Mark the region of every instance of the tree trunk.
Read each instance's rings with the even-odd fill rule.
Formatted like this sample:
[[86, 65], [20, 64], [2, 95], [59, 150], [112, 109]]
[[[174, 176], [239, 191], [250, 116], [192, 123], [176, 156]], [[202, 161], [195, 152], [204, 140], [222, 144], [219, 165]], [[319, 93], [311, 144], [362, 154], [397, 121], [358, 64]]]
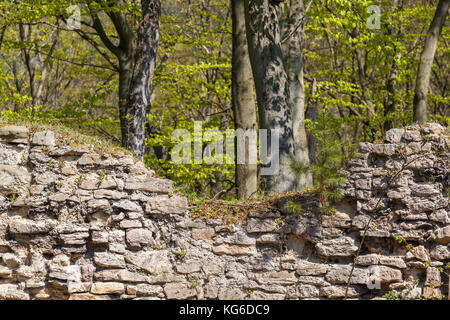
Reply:
[[447, 17], [450, 3], [450, 0], [440, 0], [437, 7], [434, 17], [430, 25], [424, 47], [421, 55], [417, 74], [414, 101], [414, 121], [421, 123], [425, 123], [427, 120], [427, 97], [431, 71], [440, 33]]
[[[254, 76], [259, 115], [260, 129], [268, 129], [268, 153], [272, 166], [279, 160], [279, 168], [266, 176], [264, 189], [269, 193], [281, 193], [294, 190], [297, 184], [297, 179], [290, 168], [291, 163], [294, 159], [293, 113], [289, 103], [289, 87], [288, 78], [283, 65], [280, 30], [278, 14], [280, 5], [271, 0], [245, 0], [246, 8], [246, 25], [250, 59]], [[275, 134], [276, 130], [279, 134], [279, 148], [272, 147], [270, 136]]]
[[121, 134], [121, 142], [122, 146], [128, 146], [128, 120], [127, 116], [128, 100], [127, 102], [129, 92], [131, 77], [132, 77], [134, 60], [132, 56], [125, 56], [119, 59], [119, 85], [118, 89], [119, 103], [119, 115]]
[[160, 24], [160, 11], [161, 9], [160, 0], [142, 0], [142, 20], [138, 29], [138, 33], [135, 65], [130, 84], [127, 113], [128, 121], [128, 142], [127, 146], [139, 159], [143, 159], [145, 148], [145, 128], [147, 109], [150, 103], [149, 94], [150, 86], [152, 82], [156, 63], [159, 38]]
[[[231, 0], [232, 16], [233, 26], [232, 39], [232, 103], [234, 114], [235, 130], [241, 129], [245, 132], [248, 130], [255, 130], [255, 135], [257, 127], [256, 107], [253, 94], [253, 80], [251, 67], [249, 58], [245, 22], [245, 13], [244, 0]], [[247, 199], [256, 194], [257, 188], [257, 163], [249, 163], [250, 158], [249, 155], [245, 157], [245, 164], [239, 163], [238, 150], [236, 147], [236, 159], [235, 176], [237, 195], [238, 199]], [[248, 140], [245, 144], [245, 154], [249, 153], [251, 149]]]
[[6, 30], [6, 26], [3, 26], [0, 31], [0, 50], [3, 42], [3, 41]]
[[[33, 114], [34, 112], [34, 108], [36, 104], [35, 83], [35, 71], [33, 67], [31, 62], [30, 51], [25, 47], [22, 48], [22, 53], [24, 57], [24, 62], [28, 73], [29, 81], [29, 86], [30, 94], [32, 101], [31, 108]], [[31, 25], [28, 25], [27, 34], [25, 34], [24, 24], [20, 23], [19, 26], [19, 38], [22, 43], [31, 41]]]
[[[119, 107], [119, 114], [121, 137], [121, 142], [123, 147], [127, 147], [128, 143], [128, 101], [131, 80], [133, 73], [133, 68], [135, 61], [135, 36], [127, 21], [125, 14], [119, 12], [112, 7], [104, 12], [112, 21], [119, 40], [118, 46], [112, 42], [104, 29], [102, 21], [96, 9], [90, 7], [91, 12], [92, 26], [103, 44], [109, 51], [117, 57], [119, 63], [118, 67], [106, 54], [102, 54], [105, 59], [116, 69], [119, 75], [118, 103]], [[94, 47], [97, 51], [101, 52], [96, 43], [89, 35], [81, 30], [76, 30], [79, 35]], [[119, 5], [123, 4], [123, 0], [119, 0], [114, 4]], [[114, 6], [112, 2], [109, 5]]]
[[[310, 164], [314, 164], [316, 162], [317, 140], [312, 134], [308, 134], [307, 136], [308, 142], [309, 156], [309, 160]], [[318, 108], [316, 98], [311, 98], [309, 103], [308, 105], [308, 109], [306, 113], [306, 118], [313, 122], [317, 122], [318, 120]], [[314, 78], [311, 85], [311, 96], [314, 97], [315, 94], [317, 94], [317, 80]]]
[[[303, 0], [291, 0], [288, 10], [288, 17], [285, 30], [283, 33], [283, 53], [286, 72], [288, 76], [289, 86], [289, 104], [293, 114], [293, 132], [295, 161], [306, 167], [310, 164], [309, 158], [308, 141], [304, 122], [305, 118], [305, 93], [303, 67], [303, 26], [304, 9]], [[312, 187], [312, 176], [310, 172], [306, 172], [297, 177], [297, 184], [296, 189], [302, 189], [308, 186]]]
[[[397, 104], [398, 104], [397, 94], [398, 86], [397, 79], [399, 72], [399, 67], [398, 62], [401, 61], [402, 55], [401, 51], [395, 43], [394, 45], [395, 55], [394, 55], [386, 86], [387, 96], [385, 104], [384, 115], [385, 119], [384, 124], [384, 132], [385, 132], [391, 129], [396, 125], [393, 121], [393, 114], [395, 114]], [[401, 24], [395, 34], [393, 29], [389, 26], [387, 26], [387, 35], [393, 37], [400, 37], [404, 31]], [[397, 12], [403, 9], [404, 1], [394, 0], [392, 2], [393, 12]]]
[[398, 75], [399, 70], [397, 61], [400, 61], [401, 57], [401, 52], [397, 51], [393, 60], [392, 66], [387, 84], [387, 91], [388, 95], [385, 110], [385, 117], [389, 118], [384, 122], [384, 126], [385, 132], [388, 130], [393, 128], [393, 123], [392, 119], [389, 119], [395, 112], [396, 105], [398, 101], [396, 97], [397, 89], [397, 83], [396, 79]]

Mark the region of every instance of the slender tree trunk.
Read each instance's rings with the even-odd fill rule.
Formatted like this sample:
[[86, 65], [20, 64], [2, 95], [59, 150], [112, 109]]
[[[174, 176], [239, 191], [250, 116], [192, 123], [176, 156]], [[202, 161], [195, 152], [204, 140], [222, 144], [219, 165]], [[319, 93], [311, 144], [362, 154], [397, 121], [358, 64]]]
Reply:
[[447, 17], [450, 3], [450, 0], [440, 0], [437, 7], [434, 17], [430, 25], [424, 47], [421, 55], [417, 74], [414, 101], [414, 121], [421, 123], [425, 123], [427, 120], [427, 97], [431, 71], [437, 46], [440, 33]]
[[[384, 114], [385, 118], [384, 127], [384, 132], [388, 131], [388, 130], [393, 128], [395, 125], [390, 117], [395, 113], [396, 105], [398, 104], [398, 100], [396, 96], [398, 88], [397, 79], [399, 71], [398, 61], [401, 61], [402, 54], [400, 49], [395, 44], [394, 47], [395, 53], [386, 86], [387, 93], [387, 97], [385, 105]], [[401, 24], [394, 34], [394, 32], [389, 25], [387, 28], [387, 35], [393, 37], [398, 37], [402, 35], [403, 31], [402, 25]], [[392, 7], [394, 8], [394, 12], [397, 12], [403, 9], [404, 1], [394, 0], [392, 2]]]
[[128, 146], [128, 117], [127, 119], [128, 97], [129, 92], [131, 77], [132, 77], [134, 60], [132, 56], [125, 56], [119, 60], [119, 86], [118, 90], [119, 102], [119, 115], [121, 134], [121, 140], [122, 146]]
[[[121, 141], [123, 148], [128, 146], [128, 105], [128, 100], [131, 80], [133, 73], [133, 68], [135, 61], [135, 37], [133, 32], [127, 21], [125, 14], [119, 12], [113, 8], [109, 9], [105, 9], [105, 13], [110, 19], [113, 24], [120, 42], [117, 44], [113, 43], [105, 30], [101, 19], [96, 8], [89, 7], [92, 21], [92, 27], [95, 31], [103, 44], [113, 55], [117, 57], [119, 63], [118, 66], [104, 53], [102, 55], [117, 71], [119, 75], [118, 103], [119, 107], [119, 115], [121, 134]], [[86, 33], [81, 30], [76, 30], [80, 36], [94, 47], [97, 51], [102, 52], [97, 46], [95, 41]], [[118, 0], [115, 2], [111, 2], [111, 6], [124, 4], [122, 0]]]
[[59, 27], [59, 21], [57, 21], [57, 26], [53, 29], [52, 33], [53, 37], [53, 40], [47, 55], [42, 63], [40, 68], [41, 74], [38, 84], [37, 88], [36, 93], [37, 104], [45, 105], [47, 98], [46, 96], [43, 96], [44, 85], [46, 84], [46, 79], [49, 72], [50, 65], [50, 61], [59, 39], [60, 30]]
[[[293, 113], [289, 103], [289, 86], [288, 77], [284, 68], [281, 46], [281, 40], [279, 20], [279, 3], [271, 0], [245, 0], [246, 8], [246, 26], [250, 57], [255, 83], [259, 114], [260, 129], [268, 129], [268, 146], [270, 158], [272, 165], [279, 160], [279, 169], [274, 171], [272, 175], [265, 176], [265, 184], [264, 189], [269, 193], [281, 193], [296, 189], [297, 179], [290, 168], [291, 163], [294, 159]], [[276, 130], [279, 134], [279, 148], [272, 148], [270, 141]]]
[[0, 50], [3, 42], [3, 41], [6, 30], [6, 26], [3, 26], [0, 31]]
[[[303, 0], [291, 0], [287, 9], [289, 15], [287, 21], [284, 25], [286, 26], [282, 36], [284, 62], [289, 84], [289, 104], [293, 114], [293, 132], [295, 161], [306, 167], [310, 164], [309, 158], [308, 141], [304, 122], [305, 118], [305, 96], [303, 54], [303, 29], [304, 7]], [[297, 184], [296, 189], [302, 189], [307, 186], [312, 186], [312, 177], [311, 173], [307, 172], [297, 177]]]
[[[248, 130], [255, 130], [256, 135], [257, 126], [256, 107], [253, 94], [253, 80], [251, 67], [249, 58], [246, 31], [245, 22], [245, 13], [244, 0], [231, 0], [232, 18], [233, 23], [232, 60], [232, 103], [234, 112], [235, 130], [242, 129], [244, 132]], [[238, 157], [236, 151], [236, 175], [235, 179], [236, 181], [237, 197], [241, 199], [248, 199], [256, 193], [257, 189], [257, 163], [249, 163], [250, 157], [245, 156], [245, 164], [238, 164]], [[251, 148], [248, 140], [245, 144], [245, 152], [249, 153]]]
[[[388, 94], [387, 101], [385, 109], [385, 116], [391, 116], [395, 112], [395, 108], [398, 101], [396, 97], [397, 89], [397, 82], [396, 77], [397, 79], [399, 68], [398, 70], [398, 65], [397, 61], [400, 61], [401, 57], [401, 52], [397, 51], [395, 55], [394, 59], [387, 84], [387, 90]], [[385, 132], [393, 127], [393, 123], [391, 119], [385, 121], [384, 126]]]
[[[309, 158], [310, 164], [312, 164], [316, 162], [317, 140], [313, 135], [309, 134], [307, 136], [308, 142], [309, 154]], [[317, 101], [313, 98], [311, 98], [309, 103], [307, 112], [306, 113], [306, 118], [312, 121], [313, 122], [317, 122], [318, 120], [318, 110]], [[311, 89], [311, 95], [314, 96], [317, 92], [317, 80], [314, 78], [312, 82]]]
[[[32, 100], [32, 104], [31, 108], [33, 113], [34, 113], [34, 108], [36, 103], [35, 84], [35, 71], [32, 65], [30, 56], [29, 51], [30, 50], [25, 47], [22, 48], [22, 53], [24, 57], [24, 60], [27, 71], [28, 72], [29, 80], [30, 95]], [[31, 39], [31, 25], [28, 25], [27, 34], [26, 36], [24, 26], [21, 22], [19, 25], [19, 34], [20, 40], [22, 43], [26, 41], [30, 41]]]
[[143, 159], [145, 148], [145, 127], [147, 110], [150, 103], [149, 94], [150, 86], [152, 82], [156, 63], [159, 38], [160, 24], [160, 13], [161, 7], [160, 0], [141, 0], [142, 10], [142, 20], [139, 27], [138, 32], [136, 56], [135, 65], [130, 84], [127, 115], [128, 119], [128, 148], [135, 153], [138, 158]]

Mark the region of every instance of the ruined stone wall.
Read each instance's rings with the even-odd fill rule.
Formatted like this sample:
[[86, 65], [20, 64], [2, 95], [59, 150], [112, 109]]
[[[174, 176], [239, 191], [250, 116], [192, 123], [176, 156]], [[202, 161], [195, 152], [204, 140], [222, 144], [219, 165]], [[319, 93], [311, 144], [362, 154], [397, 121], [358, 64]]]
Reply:
[[402, 291], [412, 297], [423, 294], [427, 297], [447, 294], [447, 280], [445, 266], [450, 260], [449, 166], [449, 137], [439, 125], [431, 124], [421, 128], [394, 129], [388, 132], [386, 144], [360, 144], [360, 158], [352, 161], [348, 169], [349, 182], [344, 190], [347, 197], [336, 206], [336, 214], [327, 217], [317, 212], [317, 203], [312, 196], [305, 195], [301, 203], [304, 211], [299, 215], [290, 214], [284, 197], [277, 202], [277, 209], [250, 213], [242, 226], [226, 226], [218, 219], [201, 220], [191, 218], [186, 198], [173, 194], [172, 182], [154, 177], [153, 172], [125, 152], [97, 154], [92, 146], [64, 146], [58, 135], [50, 131], [30, 132], [26, 127], [0, 126], [0, 299], [335, 299], [344, 297], [347, 279], [367, 224], [372, 219], [352, 276], [349, 291], [349, 298], [366, 299], [378, 298], [392, 290]]

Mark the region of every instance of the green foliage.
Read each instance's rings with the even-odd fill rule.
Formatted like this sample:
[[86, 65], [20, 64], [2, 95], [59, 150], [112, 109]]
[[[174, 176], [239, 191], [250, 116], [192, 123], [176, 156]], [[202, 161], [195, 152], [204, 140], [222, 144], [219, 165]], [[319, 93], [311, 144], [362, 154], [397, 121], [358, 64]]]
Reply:
[[292, 201], [288, 201], [286, 204], [286, 207], [295, 215], [299, 216], [303, 211], [303, 209], [300, 203]]
[[[318, 141], [325, 136], [331, 140], [319, 142], [316, 162], [309, 168], [297, 167], [297, 171], [310, 170], [317, 178], [316, 188], [321, 196], [324, 210], [332, 209], [327, 203], [340, 198], [339, 187], [343, 181], [338, 170], [349, 157], [347, 144], [362, 141], [379, 141], [383, 139], [387, 123], [399, 127], [411, 123], [415, 76], [425, 33], [433, 16], [436, 2], [410, 1], [329, 0], [325, 1], [304, 1], [310, 8], [305, 19], [304, 60], [306, 108], [315, 105], [327, 119], [327, 130], [318, 128]], [[86, 1], [64, 0], [36, 0], [12, 1], [0, 0], [0, 109], [2, 121], [16, 123], [43, 123], [101, 137], [101, 141], [117, 144], [121, 141], [119, 125], [117, 59], [87, 24], [91, 23], [90, 10], [98, 14], [107, 35], [117, 46], [118, 38], [108, 13], [122, 12], [135, 33], [141, 12], [138, 1], [89, 1], [89, 8]], [[234, 126], [231, 108], [231, 24], [229, 0], [163, 0], [159, 54], [151, 91], [151, 110], [148, 116], [147, 154], [144, 161], [160, 175], [174, 180], [179, 191], [192, 196], [229, 198], [233, 195], [234, 165], [175, 164], [171, 161], [170, 152], [175, 143], [170, 138], [174, 129], [181, 128], [193, 132], [193, 121], [204, 121], [203, 129], [227, 130]], [[432, 71], [428, 101], [429, 119], [450, 126], [448, 64], [450, 32], [447, 24], [442, 30]], [[67, 10], [69, 5], [79, 5], [84, 23], [81, 29], [91, 36], [97, 47], [69, 28], [66, 22], [70, 14]], [[366, 22], [372, 14], [366, 8], [377, 4], [381, 10], [380, 29], [370, 29]], [[307, 123], [312, 135], [317, 123]], [[338, 145], [344, 153], [340, 156]]]
[[209, 165], [205, 163], [174, 164], [169, 154], [177, 141], [172, 141], [171, 137], [174, 129], [187, 129], [193, 137], [194, 129], [194, 121], [203, 121], [203, 134], [206, 130], [215, 129], [223, 131], [234, 127], [230, 111], [231, 97], [231, 17], [227, 14], [230, 1], [222, 0], [211, 1], [207, 5], [199, 0], [195, 0], [188, 4], [183, 0], [172, 0], [167, 2], [168, 10], [163, 14], [160, 49], [161, 65], [156, 71], [153, 85], [156, 96], [148, 120], [152, 127], [152, 132], [146, 140], [146, 144], [153, 150], [160, 150], [145, 157], [146, 163], [161, 175], [175, 181], [178, 186], [178, 190], [186, 194], [194, 194], [198, 197], [213, 197], [232, 187], [234, 178], [234, 164], [219, 164]]
[[410, 297], [408, 296], [412, 290], [412, 288], [405, 290], [405, 292], [398, 292], [394, 290], [391, 290], [382, 297], [388, 300], [443, 300], [444, 298], [443, 296], [439, 296], [431, 295], [433, 296], [426, 297], [422, 294], [418, 294], [418, 295], [414, 297]]
[[18, 195], [19, 194], [13, 193], [9, 195], [8, 200], [13, 203], [18, 199]]
[[323, 214], [332, 214], [334, 211], [332, 204], [343, 197], [341, 190], [342, 186], [346, 183], [346, 179], [343, 170], [346, 164], [356, 153], [352, 141], [348, 139], [343, 121], [334, 119], [328, 112], [320, 112], [318, 122], [313, 122], [309, 121], [307, 128], [311, 135], [316, 139], [317, 147], [314, 161], [308, 168], [297, 162], [293, 162], [291, 166], [295, 173], [300, 174], [307, 172], [311, 172], [313, 176], [315, 191], [319, 198], [320, 210]]
[[191, 281], [188, 283], [188, 287], [190, 288], [194, 288], [200, 285], [200, 282], [198, 281]]
[[184, 249], [176, 252], [175, 251], [175, 256], [180, 259], [183, 259], [186, 255], [187, 254], [187, 250]]
[[406, 243], [406, 239], [404, 237], [397, 235], [395, 235], [394, 238], [399, 244]]
[[394, 290], [392, 290], [386, 293], [383, 297], [384, 298], [388, 300], [422, 300], [424, 299], [422, 295], [418, 295], [415, 297], [411, 297], [410, 294], [414, 288], [414, 287], [418, 285], [419, 281], [417, 280], [405, 290], [403, 292], [399, 292]]
[[[333, 110], [354, 129], [355, 138], [372, 142], [383, 138], [385, 131], [384, 125], [389, 122], [396, 128], [412, 123], [412, 106], [414, 94], [414, 86], [420, 53], [422, 49], [424, 36], [434, 13], [436, 2], [426, 3], [419, 1], [400, 1], [396, 2], [365, 0], [345, 1], [339, 0], [315, 1], [308, 13], [308, 20], [305, 27], [305, 64], [308, 68], [308, 77], [317, 79], [317, 93], [310, 93], [310, 101], [316, 100], [317, 104], [328, 110]], [[448, 66], [449, 48], [447, 44], [450, 37], [448, 25], [443, 28], [440, 38], [433, 68], [433, 78], [430, 83], [431, 91], [428, 99], [430, 119], [448, 125], [450, 116], [448, 88]], [[373, 13], [366, 11], [370, 5], [377, 5], [380, 9], [380, 29], [369, 28], [367, 20]]]
[[384, 298], [388, 300], [402, 300], [402, 299], [399, 293], [393, 290], [390, 291], [384, 295], [383, 294], [383, 298]]
[[[76, 127], [89, 134], [101, 134], [109, 138], [115, 137], [118, 142], [118, 114], [115, 98], [117, 86], [112, 83], [115, 78], [115, 73], [88, 43], [75, 38], [74, 32], [67, 29], [61, 19], [61, 15], [67, 15], [66, 8], [71, 1], [49, 1], [44, 4], [39, 1], [22, 1], [12, 4], [5, 1], [0, 1], [2, 27], [0, 46], [0, 110], [4, 119], [35, 121], [42, 119], [50, 123], [55, 122], [62, 123], [69, 127]], [[23, 28], [23, 34], [19, 31]]]
[[[7, 124], [23, 125], [28, 127], [32, 132], [36, 131], [51, 130], [57, 133], [57, 145], [69, 145], [73, 146], [80, 145], [90, 145], [98, 152], [104, 154], [127, 153], [129, 152], [119, 146], [116, 141], [112, 141], [107, 138], [95, 134], [90, 131], [88, 127], [83, 127], [83, 130], [76, 126], [69, 126], [62, 123], [57, 119], [50, 119], [45, 116], [45, 113], [37, 112], [33, 114], [29, 113], [29, 109], [19, 112], [15, 112], [10, 110], [0, 111], [0, 125]], [[52, 163], [49, 165], [63, 167], [65, 161], [59, 160]], [[49, 153], [49, 146], [41, 146], [43, 153]]]
[[[177, 182], [177, 190], [187, 195], [192, 195], [198, 197], [205, 197], [209, 195], [215, 196], [212, 191], [216, 189], [217, 184], [223, 183], [228, 186], [233, 179], [234, 173], [234, 164], [226, 164], [224, 159], [223, 164], [218, 164], [194, 163], [194, 139], [192, 138], [191, 147], [191, 161], [187, 164], [183, 163], [179, 164], [174, 163], [170, 158], [170, 150], [180, 141], [172, 141], [171, 137], [174, 130], [183, 128], [178, 127], [164, 126], [165, 132], [160, 131], [151, 138], [147, 139], [147, 143], [155, 147], [164, 148], [169, 154], [168, 156], [161, 159], [158, 158], [156, 153], [145, 157], [145, 161], [147, 165], [156, 170], [158, 174], [168, 178]], [[187, 121], [182, 123], [190, 133], [192, 137], [194, 136], [194, 130], [192, 121]], [[219, 128], [213, 127], [203, 127], [203, 133], [207, 130]], [[204, 143], [203, 146], [204, 148], [207, 143]]]

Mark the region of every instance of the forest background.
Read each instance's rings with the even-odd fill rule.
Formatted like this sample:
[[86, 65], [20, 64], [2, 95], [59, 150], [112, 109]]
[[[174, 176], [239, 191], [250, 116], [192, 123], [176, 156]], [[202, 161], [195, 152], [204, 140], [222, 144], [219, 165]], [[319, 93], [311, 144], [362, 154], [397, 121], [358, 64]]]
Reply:
[[[260, 128], [267, 126], [270, 95], [281, 97], [267, 87], [277, 88], [280, 80], [290, 95], [282, 93], [288, 111], [293, 100], [300, 108], [292, 111], [290, 128], [294, 128], [293, 145], [297, 147], [295, 133], [304, 132], [298, 139], [302, 153], [293, 164], [282, 166], [282, 170], [295, 169], [286, 175], [302, 180], [294, 189], [310, 187], [326, 175], [329, 185], [342, 182], [337, 172], [345, 165], [358, 142], [378, 142], [384, 138], [386, 130], [416, 122], [433, 121], [448, 127], [450, 123], [449, 70], [449, 54], [448, 1], [404, 0], [383, 1], [345, 0], [274, 1], [270, 0], [217, 0], [67, 1], [1, 1], [0, 8], [0, 121], [42, 123], [74, 129], [118, 145], [130, 146], [125, 125], [127, 115], [126, 108], [136, 102], [140, 78], [146, 79], [143, 86], [148, 89], [145, 104], [143, 140], [146, 144], [141, 157], [158, 175], [174, 180], [178, 189], [186, 194], [209, 198], [246, 198], [265, 191], [285, 191], [258, 176], [258, 169], [227, 164], [175, 164], [169, 155], [176, 142], [171, 137], [175, 129], [194, 130], [194, 121], [202, 121], [204, 131], [215, 129], [223, 131], [238, 128], [242, 117]], [[433, 46], [433, 38], [435, 43], [429, 78], [426, 82], [425, 117], [418, 111], [420, 69], [426, 64], [424, 56]], [[276, 63], [278, 51], [284, 68], [269, 75], [260, 69]], [[440, 7], [447, 7], [437, 34], [432, 28]], [[272, 49], [269, 59], [264, 60], [262, 44], [268, 38]], [[255, 170], [256, 184], [242, 177]], [[246, 47], [248, 40], [250, 50], [249, 59]]]

